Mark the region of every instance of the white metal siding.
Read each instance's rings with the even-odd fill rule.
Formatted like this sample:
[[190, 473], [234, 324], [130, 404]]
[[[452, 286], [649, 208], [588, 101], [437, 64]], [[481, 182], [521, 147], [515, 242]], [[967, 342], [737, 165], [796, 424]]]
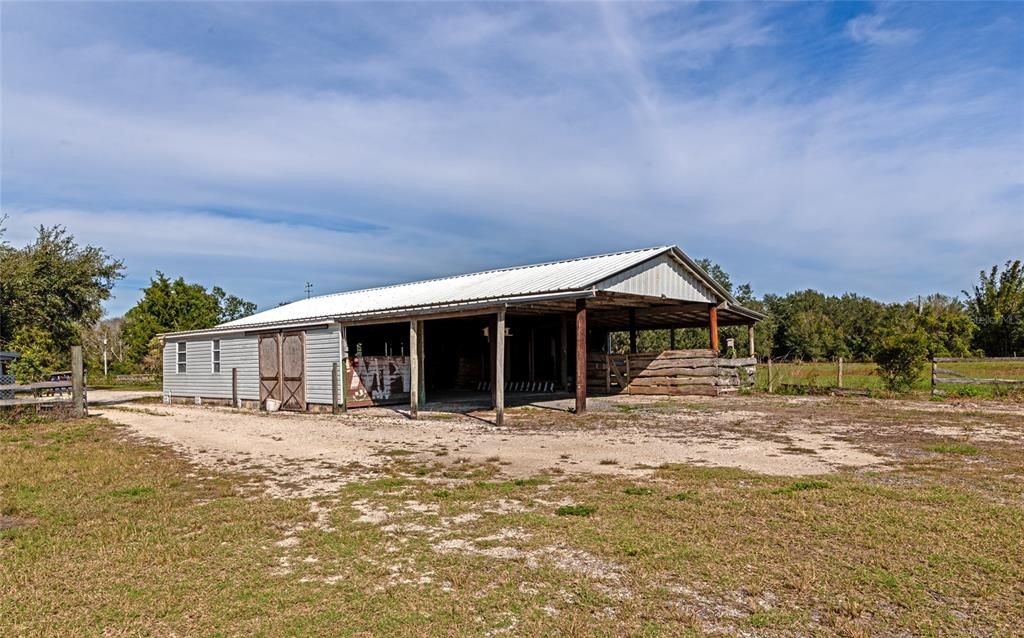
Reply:
[[305, 349], [306, 397], [308, 403], [330, 404], [332, 399], [332, 386], [331, 382], [332, 364], [340, 363], [339, 330], [336, 326], [332, 328], [310, 331], [306, 331]]
[[212, 340], [208, 338], [186, 340], [186, 373], [177, 374], [177, 343], [183, 339], [167, 340], [164, 347], [163, 366], [163, 387], [165, 396], [232, 399], [232, 368], [238, 368], [239, 399], [259, 400], [259, 394], [257, 337], [253, 336], [225, 336], [220, 338], [221, 364], [219, 373], [212, 373]]
[[[176, 361], [178, 340], [168, 340], [164, 349], [164, 394], [168, 396], [231, 399], [231, 370], [238, 367], [239, 399], [259, 400], [258, 357], [258, 336], [235, 336], [221, 338], [221, 373], [212, 373], [212, 340], [208, 338], [186, 340], [187, 365], [185, 374], [178, 374]], [[306, 402], [331, 404], [331, 375], [333, 363], [340, 362], [339, 336], [337, 327], [306, 332], [305, 347]]]
[[666, 298], [685, 301], [716, 303], [716, 295], [695, 275], [666, 254], [626, 270], [598, 284], [598, 289], [607, 291]]

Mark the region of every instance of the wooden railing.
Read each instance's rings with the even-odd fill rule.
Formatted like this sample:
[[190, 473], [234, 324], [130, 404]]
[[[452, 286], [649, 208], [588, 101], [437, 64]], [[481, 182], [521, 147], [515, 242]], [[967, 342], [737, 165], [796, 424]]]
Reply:
[[[0, 397], [14, 397], [12, 398], [0, 398], [0, 408], [6, 407], [33, 406], [37, 407], [68, 404], [75, 416], [85, 416], [86, 411], [85, 383], [81, 347], [73, 345], [71, 354], [72, 371], [52, 373], [50, 380], [26, 384], [8, 383], [0, 385]], [[18, 394], [31, 394], [31, 396], [18, 398]]]
[[959, 363], [1008, 362], [1020, 362], [1024, 367], [1024, 357], [985, 357], [971, 358], [937, 357], [932, 359], [931, 366], [931, 392], [933, 396], [941, 393], [937, 386], [947, 385], [1024, 385], [1024, 379], [978, 378], [942, 367], [938, 364]]

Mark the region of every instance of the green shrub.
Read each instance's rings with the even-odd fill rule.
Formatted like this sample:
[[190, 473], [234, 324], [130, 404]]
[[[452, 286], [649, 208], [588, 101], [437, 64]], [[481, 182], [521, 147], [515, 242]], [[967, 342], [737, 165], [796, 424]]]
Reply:
[[879, 374], [886, 388], [894, 392], [907, 393], [919, 377], [927, 361], [928, 337], [921, 329], [905, 329], [891, 333], [883, 338], [879, 347], [874, 356], [874, 360], [878, 367]]

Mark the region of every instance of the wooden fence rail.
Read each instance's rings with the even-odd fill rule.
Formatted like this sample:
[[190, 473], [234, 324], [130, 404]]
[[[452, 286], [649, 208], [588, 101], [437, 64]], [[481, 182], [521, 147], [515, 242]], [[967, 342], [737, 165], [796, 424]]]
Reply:
[[1024, 379], [978, 378], [938, 366], [941, 363], [957, 363], [962, 362], [967, 363], [990, 362], [1019, 362], [1024, 363], [1024, 357], [990, 357], [968, 358], [946, 357], [934, 357], [931, 362], [931, 394], [934, 396], [942, 392], [938, 389], [938, 385], [1024, 385]]
[[[77, 417], [86, 416], [86, 407], [84, 373], [81, 346], [73, 346], [71, 355], [72, 363], [72, 371], [51, 375], [51, 380], [27, 384], [9, 383], [0, 385], [0, 391], [5, 396], [15, 395], [14, 398], [0, 399], [0, 407], [41, 406], [69, 404], [73, 414]], [[16, 393], [31, 393], [31, 397], [17, 398]]]

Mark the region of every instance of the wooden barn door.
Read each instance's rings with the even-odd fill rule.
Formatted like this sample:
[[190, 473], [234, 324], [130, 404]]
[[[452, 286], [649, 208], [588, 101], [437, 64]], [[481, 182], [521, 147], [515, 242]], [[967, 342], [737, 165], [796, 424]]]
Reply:
[[304, 332], [285, 332], [259, 335], [259, 346], [260, 396], [261, 407], [265, 407], [265, 403], [268, 398], [280, 401], [282, 410], [306, 411], [307, 407], [305, 396], [304, 361]]
[[259, 335], [259, 365], [260, 387], [260, 406], [265, 408], [265, 403], [268, 398], [284, 402], [281, 379], [280, 351], [279, 334], [273, 334]]
[[304, 366], [304, 332], [283, 333], [281, 340], [281, 360], [283, 396], [284, 396], [282, 408], [288, 410], [305, 411], [307, 407], [305, 397]]

